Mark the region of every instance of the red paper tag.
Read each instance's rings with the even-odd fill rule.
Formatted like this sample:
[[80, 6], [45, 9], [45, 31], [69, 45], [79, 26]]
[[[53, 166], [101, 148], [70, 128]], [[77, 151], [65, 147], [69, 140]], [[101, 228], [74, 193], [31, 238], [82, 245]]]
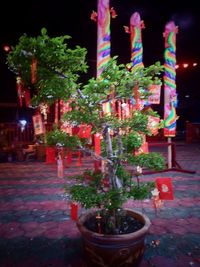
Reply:
[[172, 183], [172, 182], [171, 178], [157, 178], [156, 180], [156, 184], [157, 188], [159, 191], [159, 198], [163, 200], [173, 200], [174, 198]]
[[91, 136], [91, 126], [89, 125], [85, 125], [83, 124], [79, 126], [79, 132], [77, 134], [79, 138], [90, 138]]
[[34, 57], [32, 60], [31, 67], [31, 82], [32, 84], [36, 83], [37, 79], [37, 61]]
[[72, 126], [72, 135], [77, 135], [80, 129], [78, 126], [74, 126], [73, 128]]
[[71, 219], [76, 221], [78, 218], [78, 204], [74, 202], [72, 202], [71, 205]]
[[41, 114], [37, 115], [32, 116], [34, 131], [35, 135], [45, 134], [44, 133], [44, 129], [45, 131], [44, 127]]
[[26, 89], [25, 90], [24, 94], [25, 92], [25, 103], [26, 107], [29, 107], [31, 98], [30, 95], [30, 90]]
[[175, 137], [176, 135], [176, 129], [174, 128], [175, 129], [170, 129], [164, 128], [164, 136], [167, 137]]
[[94, 134], [94, 139], [95, 153], [98, 155], [102, 154], [101, 153], [101, 136], [98, 132], [97, 134]]
[[153, 84], [149, 87], [149, 91], [151, 94], [148, 98], [148, 104], [160, 104], [160, 97], [161, 89], [161, 85], [157, 85]]
[[153, 116], [148, 116], [148, 128], [150, 131], [152, 135], [157, 135], [158, 133], [158, 127], [160, 122], [160, 118]]
[[148, 154], [149, 153], [148, 146], [148, 142], [144, 142], [139, 149], [135, 150], [134, 155], [137, 155], [135, 156], [142, 154], [143, 153]]

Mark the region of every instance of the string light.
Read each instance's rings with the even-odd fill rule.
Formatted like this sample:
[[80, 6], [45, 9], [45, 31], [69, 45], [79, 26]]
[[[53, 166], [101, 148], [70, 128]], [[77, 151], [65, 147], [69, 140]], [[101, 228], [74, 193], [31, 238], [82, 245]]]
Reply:
[[175, 65], [175, 69], [180, 69], [182, 67], [185, 69], [191, 67], [195, 67], [199, 64], [196, 62], [192, 63], [187, 63], [177, 64]]

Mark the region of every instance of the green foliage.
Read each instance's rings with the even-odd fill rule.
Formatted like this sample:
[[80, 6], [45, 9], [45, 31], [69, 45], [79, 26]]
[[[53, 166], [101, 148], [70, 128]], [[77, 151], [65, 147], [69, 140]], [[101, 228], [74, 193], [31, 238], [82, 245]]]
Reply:
[[65, 132], [59, 129], [53, 129], [52, 131], [48, 131], [46, 134], [46, 141], [47, 145], [53, 146], [60, 145], [69, 148], [74, 149], [78, 147], [79, 141], [77, 137], [78, 136], [71, 136], [69, 135]]
[[102, 202], [103, 202], [104, 196], [101, 194], [97, 194], [97, 190], [95, 187], [91, 186], [79, 185], [77, 184], [72, 187], [70, 193], [72, 194], [73, 198], [73, 200], [81, 203], [83, 207], [87, 208], [98, 207], [98, 208], [100, 207]]
[[137, 156], [130, 156], [129, 158], [129, 162], [132, 164], [137, 165], [143, 167], [145, 167], [152, 170], [159, 171], [164, 169], [165, 167], [165, 160], [163, 156], [159, 153], [155, 152], [150, 152], [152, 153], [145, 154], [141, 154]]
[[129, 192], [126, 194], [128, 195], [127, 198], [132, 198], [136, 200], [142, 200], [148, 198], [152, 197], [151, 196], [151, 191], [155, 188], [155, 184], [154, 182], [151, 182], [147, 183], [140, 183], [139, 187], [136, 183], [131, 187]]
[[[37, 105], [43, 102], [52, 104], [57, 100], [71, 101], [71, 109], [61, 119], [74, 125], [87, 124], [92, 127], [92, 133], [100, 133], [102, 137], [102, 154], [94, 156], [106, 163], [104, 173], [98, 172], [88, 171], [76, 177], [79, 182], [67, 189], [69, 192], [72, 200], [76, 201], [86, 208], [97, 208], [102, 210], [107, 216], [107, 225], [114, 229], [113, 233], [117, 232], [117, 225], [120, 220], [119, 209], [121, 209], [128, 198], [143, 199], [150, 196], [150, 192], [152, 188], [152, 183], [148, 183], [140, 182], [137, 175], [137, 181], [125, 167], [126, 163], [132, 164], [132, 168], [138, 166], [156, 170], [159, 170], [164, 167], [164, 159], [161, 154], [156, 153], [142, 154], [138, 156], [133, 156], [133, 151], [141, 146], [142, 142], [142, 135], [149, 134], [148, 125], [148, 115], [156, 114], [151, 110], [133, 110], [131, 114], [124, 119], [120, 120], [117, 115], [115, 106], [109, 114], [103, 114], [102, 109], [102, 104], [106, 102], [110, 102], [122, 100], [125, 105], [132, 100], [136, 99], [139, 93], [140, 99], [146, 100], [149, 94], [149, 87], [153, 84], [161, 84], [160, 74], [163, 70], [163, 66], [158, 62], [148, 67], [139, 69], [129, 68], [124, 64], [117, 64], [117, 56], [110, 58], [110, 60], [99, 78], [92, 78], [85, 84], [79, 84], [79, 76], [88, 70], [85, 60], [87, 50], [78, 46], [73, 49], [69, 48], [67, 42], [70, 38], [68, 35], [51, 38], [47, 35], [46, 29], [42, 29], [39, 37], [30, 37], [23, 35], [19, 40], [19, 42], [8, 55], [7, 60], [9, 68], [17, 75], [21, 75], [24, 85], [32, 88], [32, 104]], [[60, 144], [67, 147], [80, 147], [84, 151], [86, 143], [78, 141], [76, 137], [72, 137], [58, 129], [54, 129], [46, 134], [47, 144], [52, 145]], [[37, 82], [31, 85], [31, 71], [30, 67], [33, 59], [37, 59]], [[94, 150], [90, 150], [91, 154], [95, 154]]]
[[70, 191], [71, 196], [73, 201], [79, 202], [83, 207], [87, 208], [93, 208], [95, 207], [100, 209], [104, 209], [112, 211], [114, 210], [121, 209], [123, 203], [127, 201], [127, 199], [131, 198], [136, 200], [137, 199], [141, 200], [150, 197], [151, 191], [155, 186], [154, 182], [150, 182], [146, 183], [145, 182], [137, 183], [134, 181], [134, 177], [131, 177], [130, 173], [124, 168], [119, 167], [117, 171], [117, 176], [123, 178], [123, 182], [124, 186], [120, 188], [109, 188], [107, 183], [105, 183], [105, 178], [101, 172], [91, 171], [87, 171], [80, 175], [75, 178], [82, 182], [79, 182], [71, 187], [70, 190], [67, 187], [66, 191]]
[[122, 137], [122, 141], [125, 148], [128, 153], [132, 153], [135, 149], [139, 148], [142, 144], [143, 140], [142, 136], [137, 132], [130, 132], [127, 136], [126, 138], [126, 136]]
[[[92, 125], [92, 131], [101, 133], [103, 137], [101, 141], [101, 156], [106, 163], [106, 168], [104, 173], [94, 173], [90, 172], [90, 180], [82, 178], [82, 183], [71, 187], [70, 192], [72, 200], [79, 202], [86, 208], [100, 208], [107, 218], [106, 226], [116, 229], [110, 231], [116, 232], [118, 217], [118, 211], [129, 198], [138, 199], [144, 199], [150, 197], [151, 191], [155, 186], [154, 183], [145, 183], [135, 179], [125, 167], [124, 163], [128, 162], [134, 167], [139, 166], [155, 170], [161, 170], [165, 166], [165, 161], [162, 155], [157, 153], [133, 156], [133, 152], [140, 147], [143, 141], [142, 135], [149, 134], [148, 125], [148, 115], [158, 115], [151, 110], [134, 110], [130, 116], [120, 121], [114, 111], [107, 115], [101, 113], [102, 107], [102, 103], [114, 99], [129, 99], [130, 96], [135, 97], [135, 92], [134, 87], [137, 86], [140, 92], [140, 97], [144, 99], [148, 96], [148, 87], [153, 83], [159, 83], [160, 81], [158, 77], [163, 68], [159, 63], [143, 69], [138, 72], [128, 70], [124, 64], [117, 65], [117, 57], [113, 57], [109, 62], [102, 74], [101, 78], [94, 79], [90, 79], [87, 84], [82, 87], [81, 94], [77, 93], [75, 98], [76, 108], [72, 106], [72, 112], [68, 112], [65, 116], [65, 120], [79, 124], [83, 122]], [[111, 217], [115, 218], [114, 222], [110, 226]]]
[[[114, 57], [110, 59], [102, 74], [100, 78], [95, 79], [93, 78], [88, 81], [87, 85], [83, 86], [83, 93], [90, 99], [96, 98], [97, 101], [105, 99], [110, 93], [111, 89], [114, 90], [116, 98], [128, 98], [135, 94], [133, 89], [136, 85], [140, 87], [141, 93], [140, 97], [144, 97], [143, 95], [145, 91], [152, 84], [161, 84], [161, 80], [160, 80], [159, 76], [163, 70], [163, 66], [158, 62], [146, 68], [144, 68], [139, 71], [132, 69], [127, 68], [127, 65], [123, 64], [118, 64], [117, 61], [118, 56], [114, 56]], [[149, 95], [145, 93], [146, 97]]]
[[[29, 37], [25, 34], [20, 37], [18, 43], [11, 51], [7, 56], [7, 62], [9, 69], [17, 75], [21, 76], [25, 87], [30, 87], [32, 92], [33, 99], [32, 103], [36, 105], [42, 102], [47, 102], [52, 104], [56, 99], [68, 99], [71, 94], [75, 92], [78, 87], [77, 81], [80, 73], [87, 71], [87, 65], [85, 61], [87, 50], [78, 46], [73, 49], [69, 48], [67, 42], [71, 37], [67, 35], [51, 38], [47, 34], [47, 30], [43, 28], [40, 35], [36, 37]], [[37, 59], [37, 80], [36, 84], [31, 84], [31, 64], [33, 59]]]

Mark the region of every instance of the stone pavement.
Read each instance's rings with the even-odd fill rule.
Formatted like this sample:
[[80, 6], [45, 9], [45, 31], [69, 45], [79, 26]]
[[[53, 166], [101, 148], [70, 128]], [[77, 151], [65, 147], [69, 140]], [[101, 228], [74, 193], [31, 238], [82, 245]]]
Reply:
[[[57, 178], [57, 169], [55, 165], [47, 164], [43, 162], [22, 162], [0, 163], [0, 267], [85, 267], [81, 243], [81, 239], [75, 223], [70, 217], [70, 204], [64, 193], [63, 185], [70, 183], [69, 177], [83, 170], [91, 167], [91, 164], [85, 156], [83, 166], [77, 167], [75, 159], [70, 167], [65, 168], [65, 179]], [[200, 266], [200, 148], [200, 144], [186, 144], [182, 143], [177, 145], [177, 161], [184, 170], [166, 172], [144, 175], [140, 178], [145, 180], [152, 181], [159, 177], [171, 177], [173, 182], [174, 200], [165, 200], [163, 207], [156, 212], [152, 205], [152, 201], [139, 201], [135, 202], [129, 201], [125, 206], [130, 208], [134, 208], [146, 213], [151, 220], [152, 224], [147, 238], [145, 255], [140, 267], [187, 267], [191, 266], [196, 267]], [[191, 170], [197, 172], [193, 174], [182, 171], [185, 170]], [[155, 147], [151, 147], [152, 151], [161, 150], [161, 148]], [[166, 155], [166, 147], [161, 152]]]

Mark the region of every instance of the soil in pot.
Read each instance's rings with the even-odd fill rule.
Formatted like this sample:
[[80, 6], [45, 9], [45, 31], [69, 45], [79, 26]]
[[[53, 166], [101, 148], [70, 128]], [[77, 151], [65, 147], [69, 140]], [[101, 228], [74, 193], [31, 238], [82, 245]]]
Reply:
[[[140, 229], [144, 226], [144, 223], [140, 221], [136, 218], [134, 218], [128, 214], [126, 214], [121, 218], [119, 226], [117, 230], [117, 234], [127, 234], [132, 233], [139, 230]], [[99, 229], [101, 228], [101, 234], [112, 234], [110, 235], [116, 234], [113, 229], [109, 229], [104, 220], [102, 219], [97, 220], [96, 216], [95, 215], [91, 217], [84, 223], [84, 226], [91, 231], [98, 233], [99, 233]]]

